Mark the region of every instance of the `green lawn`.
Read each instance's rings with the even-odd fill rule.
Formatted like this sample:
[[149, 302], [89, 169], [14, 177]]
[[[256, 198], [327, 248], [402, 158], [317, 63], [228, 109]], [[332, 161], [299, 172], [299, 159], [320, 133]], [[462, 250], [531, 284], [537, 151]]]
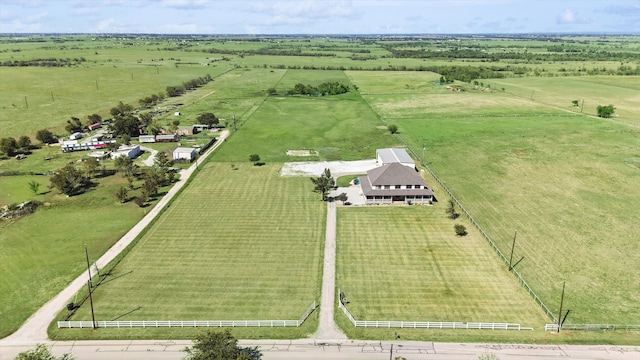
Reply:
[[454, 221], [447, 218], [444, 212], [445, 204], [443, 200], [434, 206], [345, 208], [339, 208], [337, 220], [337, 285], [349, 300], [348, 308], [357, 320], [447, 321], [468, 322], [507, 322], [520, 323], [524, 326], [539, 327], [548, 320], [543, 311], [535, 306], [526, 292], [502, 264], [496, 261], [495, 254], [477, 232], [471, 231], [464, 237], [456, 236], [453, 227], [457, 222], [470, 226], [460, 219]]
[[[637, 294], [640, 278], [630, 275], [639, 272], [640, 254], [637, 241], [640, 225], [635, 219], [639, 216], [636, 204], [640, 198], [640, 173], [638, 169], [640, 134], [635, 128], [570, 113], [511, 96], [507, 93], [472, 92], [435, 96], [419, 110], [423, 95], [396, 95], [372, 94], [365, 97], [386, 121], [398, 123], [402, 137], [417, 151], [426, 145], [426, 160], [504, 252], [509, 253], [514, 232], [519, 231], [514, 258], [525, 257], [517, 268], [551, 310], [557, 313], [562, 282], [566, 281], [565, 309], [573, 309], [567, 321], [571, 323], [640, 323]], [[615, 102], [615, 91], [606, 102]], [[367, 73], [357, 73], [351, 77], [358, 75], [368, 79]]]
[[[258, 167], [247, 164], [238, 165], [235, 171], [228, 163], [208, 163], [111, 274], [112, 278], [97, 289], [93, 295], [97, 318], [104, 320], [241, 320], [248, 319], [281, 320], [298, 319], [312, 302], [319, 299], [325, 219], [324, 204], [310, 188], [308, 178], [279, 178], [280, 163]], [[85, 303], [72, 320], [86, 320], [91, 318], [89, 306]]]

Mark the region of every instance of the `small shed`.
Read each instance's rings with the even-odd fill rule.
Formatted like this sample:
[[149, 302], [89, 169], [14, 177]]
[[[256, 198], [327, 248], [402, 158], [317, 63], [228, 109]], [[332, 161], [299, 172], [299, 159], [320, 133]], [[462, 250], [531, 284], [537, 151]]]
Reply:
[[91, 131], [98, 129], [102, 127], [102, 124], [100, 123], [96, 123], [88, 125], [88, 129]]
[[173, 152], [173, 159], [176, 160], [183, 160], [192, 161], [196, 158], [197, 150], [198, 149], [193, 148], [181, 147], [177, 147]]
[[[177, 135], [193, 135], [194, 133], [194, 127], [192, 126], [179, 126], [176, 132]], [[196, 132], [197, 134], [197, 131]]]

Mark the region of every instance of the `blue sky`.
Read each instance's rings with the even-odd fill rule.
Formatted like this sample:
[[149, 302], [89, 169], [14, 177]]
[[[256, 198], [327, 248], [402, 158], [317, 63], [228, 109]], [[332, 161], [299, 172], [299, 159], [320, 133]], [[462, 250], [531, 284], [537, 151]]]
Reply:
[[0, 0], [0, 33], [135, 33], [190, 34], [359, 34], [454, 33], [458, 34], [479, 33], [572, 33], [579, 32], [640, 33], [640, 0], [442, 0], [264, 0], [260, 1], [240, 0]]

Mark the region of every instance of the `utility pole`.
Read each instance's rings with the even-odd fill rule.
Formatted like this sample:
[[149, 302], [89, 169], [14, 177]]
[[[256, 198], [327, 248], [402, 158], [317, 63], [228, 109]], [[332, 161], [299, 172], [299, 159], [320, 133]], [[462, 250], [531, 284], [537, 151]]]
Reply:
[[95, 82], [96, 86], [96, 90], [99, 90], [98, 82], [96, 78]]
[[424, 164], [425, 149], [425, 144], [423, 141], [422, 152], [422, 161]]
[[534, 91], [533, 89], [530, 97], [530, 100], [533, 100]]
[[558, 319], [558, 324], [557, 332], [559, 333], [561, 329], [560, 329], [562, 324], [561, 320], [562, 316], [562, 311], [563, 303], [565, 288], [565, 283], [563, 280], [563, 284], [561, 296], [560, 307]]
[[237, 129], [236, 126], [236, 117], [234, 113], [233, 118], [234, 133]]
[[87, 245], [85, 243], [85, 252], [87, 267], [89, 277], [89, 281], [91, 284], [92, 280], [91, 274], [90, 263], [88, 253]]
[[515, 245], [517, 234], [517, 230], [515, 230], [515, 232], [512, 245], [511, 252], [509, 260], [509, 271], [511, 271], [513, 267], [512, 266], [512, 261]]
[[581, 113], [583, 112], [584, 103], [584, 99], [582, 100]]
[[24, 100], [26, 108], [27, 110], [28, 108], [27, 96], [24, 96]]
[[92, 317], [92, 321], [93, 329], [95, 329], [97, 328], [95, 319], [93, 303], [92, 298], [92, 292], [91, 283], [92, 282], [88, 281], [88, 287], [90, 303]]

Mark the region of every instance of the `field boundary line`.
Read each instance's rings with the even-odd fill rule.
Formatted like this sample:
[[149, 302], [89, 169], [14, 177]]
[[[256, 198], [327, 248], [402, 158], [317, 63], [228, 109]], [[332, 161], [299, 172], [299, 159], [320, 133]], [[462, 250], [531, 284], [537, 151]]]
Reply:
[[[640, 331], [640, 325], [636, 324], [570, 324], [568, 325], [561, 325], [559, 330], [568, 330], [591, 331], [614, 331], [618, 330], [631, 331]], [[552, 324], [545, 324], [545, 331], [558, 331], [558, 323]]]

